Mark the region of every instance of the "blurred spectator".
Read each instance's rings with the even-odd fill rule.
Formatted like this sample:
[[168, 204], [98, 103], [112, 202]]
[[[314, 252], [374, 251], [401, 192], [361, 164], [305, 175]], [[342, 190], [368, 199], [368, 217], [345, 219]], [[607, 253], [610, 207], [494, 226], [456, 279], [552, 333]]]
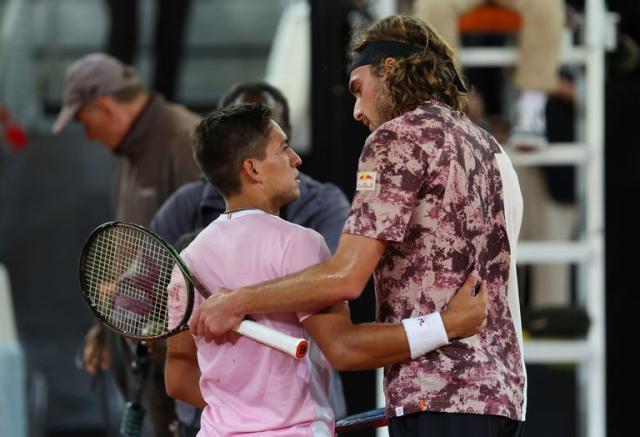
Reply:
[[[525, 202], [525, 211], [520, 236], [524, 240], [542, 240], [569, 241], [575, 239], [579, 222], [579, 210], [575, 203], [575, 170], [573, 166], [529, 167], [518, 167], [518, 173]], [[567, 306], [573, 303], [572, 288], [573, 284], [572, 265], [550, 263], [528, 266], [528, 304], [532, 309], [553, 306]], [[550, 95], [546, 107], [547, 136], [550, 142], [570, 143], [575, 141], [575, 87], [572, 77], [564, 73], [560, 75], [558, 91]]]
[[[511, 145], [523, 149], [538, 149], [546, 146], [545, 110], [548, 93], [555, 91], [558, 81], [557, 73], [559, 52], [561, 45], [562, 28], [565, 17], [563, 0], [540, 0], [536, 1], [518, 0], [497, 0], [494, 2], [513, 9], [521, 15], [523, 25], [520, 34], [520, 61], [517, 67], [515, 82], [520, 89], [520, 94], [516, 106], [516, 112], [510, 140]], [[459, 16], [468, 12], [473, 8], [487, 2], [486, 0], [416, 0], [414, 4], [414, 14], [433, 24], [443, 37], [451, 44], [458, 46], [460, 42], [458, 23]]]
[[[282, 13], [274, 36], [266, 66], [265, 81], [279, 89], [286, 96], [289, 103], [291, 124], [297, 128], [290, 139], [293, 148], [299, 153], [308, 153], [310, 149], [310, 82], [311, 78], [310, 65], [310, 6], [307, 1], [301, 0], [288, 1]], [[296, 80], [290, 80], [293, 76]]]
[[[198, 179], [200, 173], [191, 155], [191, 132], [200, 120], [199, 116], [190, 112], [184, 107], [167, 102], [162, 96], [148, 92], [135, 69], [108, 55], [98, 53], [88, 55], [76, 61], [67, 69], [62, 109], [51, 130], [58, 134], [73, 118], [84, 126], [87, 139], [99, 141], [119, 158], [113, 185], [112, 201], [116, 219], [147, 226], [158, 208], [171, 193], [184, 183]], [[112, 364], [121, 394], [128, 400], [139, 382], [131, 367], [137, 345], [105, 330], [97, 322], [87, 333], [83, 352], [85, 370], [91, 374], [107, 369]], [[170, 436], [168, 428], [174, 417], [174, 401], [165, 395], [163, 374], [164, 348], [158, 343], [152, 350], [147, 382], [144, 386], [143, 404], [151, 418], [154, 436]], [[102, 332], [106, 332], [110, 349], [102, 348]]]
[[[283, 92], [289, 103], [291, 124], [296, 127], [291, 138], [292, 147], [300, 154], [309, 154], [311, 150], [311, 7], [307, 0], [290, 0], [285, 7], [279, 20], [267, 62], [265, 77], [265, 81]], [[343, 7], [349, 11], [346, 17], [350, 28], [354, 29], [367, 24], [371, 21], [371, 16], [367, 2], [363, 0], [350, 0], [344, 2]], [[348, 44], [348, 38], [343, 44]], [[290, 80], [293, 76], [297, 80]]]

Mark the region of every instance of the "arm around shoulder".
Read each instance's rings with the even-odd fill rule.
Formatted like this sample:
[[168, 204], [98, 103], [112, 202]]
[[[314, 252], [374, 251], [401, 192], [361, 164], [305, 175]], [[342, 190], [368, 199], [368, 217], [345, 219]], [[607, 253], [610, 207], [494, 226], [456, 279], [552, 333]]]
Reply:
[[[221, 289], [201, 304], [193, 315], [191, 327], [193, 333], [209, 339], [222, 335], [232, 329], [248, 314], [260, 314], [278, 312], [314, 312], [332, 305], [357, 298], [361, 293], [379, 261], [387, 243], [372, 238], [343, 234], [336, 254], [324, 261], [285, 277], [255, 285], [238, 289], [231, 292]], [[295, 254], [288, 254], [290, 258]]]
[[303, 322], [305, 328], [321, 349], [331, 364], [338, 370], [360, 370], [380, 367], [416, 358], [444, 346], [455, 338], [470, 336], [479, 332], [486, 323], [486, 283], [482, 283], [479, 293], [474, 292], [479, 278], [472, 274], [455, 294], [442, 314], [437, 312], [417, 317], [404, 319], [401, 323], [381, 323], [355, 324], [351, 322], [348, 306], [344, 303], [327, 308], [312, 315]]
[[[230, 299], [229, 314], [241, 312], [243, 316], [247, 314], [281, 312], [314, 312], [329, 306], [359, 297], [380, 259], [387, 243], [372, 238], [343, 234], [336, 253], [323, 261], [282, 278], [243, 288], [227, 295], [210, 297], [204, 305], [217, 299]], [[297, 256], [302, 257], [302, 253], [292, 252], [287, 254], [288, 259]]]

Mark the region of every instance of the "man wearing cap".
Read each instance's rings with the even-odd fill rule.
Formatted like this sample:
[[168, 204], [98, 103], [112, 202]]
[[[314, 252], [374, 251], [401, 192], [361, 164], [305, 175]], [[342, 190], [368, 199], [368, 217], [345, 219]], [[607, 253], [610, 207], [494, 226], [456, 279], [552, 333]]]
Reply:
[[116, 218], [147, 226], [153, 215], [171, 193], [186, 182], [198, 179], [200, 172], [192, 158], [190, 134], [201, 118], [182, 106], [167, 102], [161, 95], [148, 93], [135, 69], [105, 54], [90, 54], [74, 62], [67, 70], [62, 110], [53, 126], [53, 132], [58, 133], [73, 119], [81, 123], [89, 140], [100, 142], [117, 156], [118, 160], [114, 184], [113, 205]]
[[[199, 116], [178, 105], [168, 102], [160, 95], [148, 92], [135, 69], [105, 54], [95, 53], [81, 58], [67, 68], [62, 109], [51, 130], [57, 134], [73, 119], [83, 125], [87, 139], [100, 142], [117, 156], [117, 166], [113, 185], [112, 200], [115, 219], [147, 226], [163, 202], [181, 185], [199, 178], [200, 174], [191, 154], [191, 133], [200, 120]], [[129, 398], [134, 384], [129, 367], [137, 346], [115, 336], [109, 336], [110, 349], [100, 350], [100, 325], [96, 324], [90, 329], [85, 341], [84, 362], [86, 371], [94, 375], [99, 368], [106, 369], [112, 361], [120, 390], [125, 398]], [[173, 401], [165, 395], [163, 371], [164, 349], [156, 346], [151, 352], [150, 366], [143, 401], [150, 416], [155, 436], [170, 436], [168, 428], [174, 417]]]
[[[513, 165], [495, 139], [468, 119], [464, 112], [468, 95], [451, 47], [421, 19], [404, 16], [388, 16], [372, 24], [353, 43], [349, 87], [355, 98], [354, 117], [372, 130], [361, 153], [354, 201], [335, 254], [321, 263], [284, 278], [233, 290], [220, 289], [197, 308], [189, 324], [194, 335], [210, 339], [228, 332], [248, 314], [317, 310], [336, 302], [358, 298], [372, 273], [375, 281], [379, 323], [403, 323], [412, 359], [384, 367], [385, 408], [391, 436], [486, 437], [522, 437], [526, 406], [526, 375], [523, 358], [515, 256], [522, 215], [522, 198]], [[487, 284], [487, 325], [479, 334], [464, 339], [442, 336], [441, 314], [469, 273], [475, 270]], [[438, 344], [438, 349], [424, 349], [425, 343]], [[424, 314], [416, 324], [413, 317]]]

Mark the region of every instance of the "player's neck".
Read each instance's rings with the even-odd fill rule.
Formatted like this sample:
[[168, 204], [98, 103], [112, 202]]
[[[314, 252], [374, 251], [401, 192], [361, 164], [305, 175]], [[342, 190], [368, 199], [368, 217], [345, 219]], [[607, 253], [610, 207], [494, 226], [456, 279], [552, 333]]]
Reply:
[[250, 196], [241, 195], [237, 196], [233, 196], [225, 199], [226, 207], [226, 212], [235, 212], [252, 209], [261, 210], [269, 214], [275, 215], [279, 215], [279, 208], [273, 205], [268, 202], [253, 198]]

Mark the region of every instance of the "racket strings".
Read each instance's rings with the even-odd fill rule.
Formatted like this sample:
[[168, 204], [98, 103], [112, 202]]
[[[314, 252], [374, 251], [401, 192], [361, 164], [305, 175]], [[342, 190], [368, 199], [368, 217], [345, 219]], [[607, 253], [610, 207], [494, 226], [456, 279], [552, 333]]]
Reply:
[[135, 228], [115, 226], [107, 229], [95, 237], [86, 253], [85, 267], [84, 272], [88, 298], [97, 313], [117, 329], [128, 335], [147, 337], [160, 335], [168, 331], [168, 300], [167, 289], [175, 263], [167, 249], [159, 242], [142, 231]]

